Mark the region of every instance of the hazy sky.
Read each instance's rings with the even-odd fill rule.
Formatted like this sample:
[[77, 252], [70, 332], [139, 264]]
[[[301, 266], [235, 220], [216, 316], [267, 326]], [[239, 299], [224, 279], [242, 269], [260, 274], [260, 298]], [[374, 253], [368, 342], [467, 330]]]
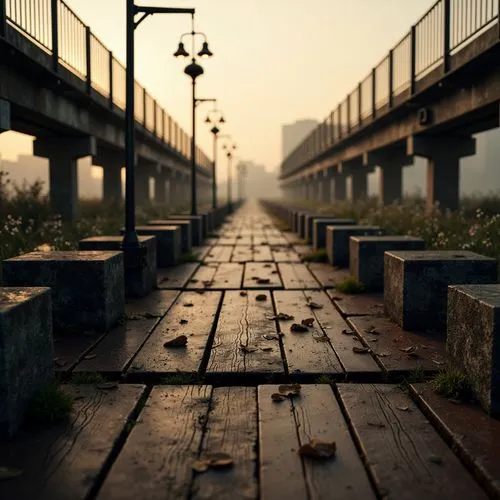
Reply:
[[[173, 0], [136, 1], [140, 4], [183, 7], [194, 7], [196, 11], [196, 29], [206, 33], [214, 57], [202, 62], [206, 72], [197, 81], [198, 97], [217, 98], [227, 121], [222, 133], [230, 133], [239, 147], [236, 155], [265, 165], [269, 169], [275, 169], [281, 161], [281, 125], [302, 118], [323, 119], [369, 72], [432, 4], [434, 0]], [[190, 80], [183, 72], [186, 62], [173, 57], [181, 33], [190, 30], [190, 15], [157, 15], [147, 19], [136, 31], [136, 77], [188, 133], [191, 129], [190, 112]], [[68, 4], [120, 60], [125, 61], [125, 0], [65, 0]], [[20, 141], [5, 133], [0, 139], [0, 154], [11, 158], [14, 152], [31, 153], [27, 140]], [[198, 106], [198, 130], [199, 144], [211, 157], [212, 137], [203, 121], [211, 103]], [[219, 166], [223, 178], [225, 171], [225, 162]]]

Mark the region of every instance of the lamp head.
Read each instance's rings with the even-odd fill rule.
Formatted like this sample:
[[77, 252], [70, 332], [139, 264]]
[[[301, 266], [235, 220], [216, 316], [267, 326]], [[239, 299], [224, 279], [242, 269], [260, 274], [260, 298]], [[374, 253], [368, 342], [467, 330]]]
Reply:
[[204, 122], [207, 123], [211, 123], [211, 120], [210, 120], [209, 116], [207, 116]]
[[221, 116], [219, 120], [219, 123], [225, 123], [225, 120], [223, 116]]
[[177, 50], [173, 55], [175, 56], [173, 57], [180, 57], [184, 58], [189, 57], [189, 53], [185, 50], [184, 45], [182, 42], [180, 42]]
[[194, 80], [199, 76], [203, 74], [204, 72], [203, 68], [195, 62], [194, 58], [193, 61], [185, 68], [184, 73], [191, 77]]
[[208, 43], [205, 41], [202, 46], [202, 48], [198, 54], [199, 57], [206, 58], [211, 57], [213, 54], [210, 50], [208, 46]]
[[214, 133], [212, 134], [216, 135], [218, 134], [220, 130], [215, 126], [213, 128], [212, 126], [211, 133]]

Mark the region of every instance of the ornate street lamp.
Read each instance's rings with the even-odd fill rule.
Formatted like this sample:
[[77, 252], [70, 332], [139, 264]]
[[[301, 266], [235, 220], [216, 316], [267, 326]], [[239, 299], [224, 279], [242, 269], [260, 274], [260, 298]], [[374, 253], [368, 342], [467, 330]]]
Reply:
[[[214, 126], [210, 130], [213, 135], [213, 166], [212, 170], [213, 174], [212, 189], [212, 208], [215, 209], [217, 208], [217, 196], [216, 173], [217, 144], [218, 134], [220, 130], [217, 126], [217, 124], [222, 124], [226, 122], [220, 111], [216, 107], [214, 109], [210, 111], [205, 120], [205, 122]], [[215, 119], [212, 115], [214, 114], [217, 113], [217, 117]]]
[[[226, 150], [227, 162], [228, 160], [227, 167], [227, 193], [228, 207], [230, 214], [233, 210], [232, 203], [232, 152], [237, 148], [233, 141], [231, 147], [226, 144], [223, 145], [223, 149]], [[226, 135], [221, 137], [231, 137]]]

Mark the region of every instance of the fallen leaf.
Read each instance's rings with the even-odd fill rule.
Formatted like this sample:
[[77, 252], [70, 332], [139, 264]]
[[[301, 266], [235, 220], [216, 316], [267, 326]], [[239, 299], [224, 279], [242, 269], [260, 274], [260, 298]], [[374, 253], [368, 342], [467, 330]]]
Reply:
[[367, 422], [367, 425], [372, 427], [381, 428], [385, 428], [386, 426], [386, 425], [380, 422]]
[[267, 299], [267, 295], [263, 294], [260, 294], [256, 296], [256, 301], [266, 301]]
[[443, 461], [440, 456], [434, 455], [433, 454], [428, 456], [428, 460], [433, 463], [438, 465], [442, 465], [443, 463]]
[[240, 296], [244, 297], [248, 295], [246, 291], [240, 291]]
[[252, 348], [244, 345], [240, 345], [240, 349], [243, 353], [248, 354], [246, 353], [251, 353], [257, 351], [257, 349], [256, 348]]
[[230, 455], [225, 453], [215, 453], [208, 456], [207, 455], [207, 459], [209, 462], [211, 467], [227, 467], [233, 465], [233, 461]]
[[264, 334], [263, 336], [262, 334], [262, 338], [266, 340], [278, 340], [278, 337], [275, 335], [268, 334]]
[[273, 270], [272, 272], [271, 270], [271, 274], [278, 274], [278, 271], [277, 270]]
[[186, 307], [193, 307], [193, 303], [184, 303], [183, 306]]
[[354, 353], [364, 354], [369, 353], [370, 350], [369, 349], [365, 347], [361, 347], [353, 346], [352, 350], [353, 350]]
[[330, 339], [326, 336], [323, 336], [319, 337], [314, 337], [314, 339], [318, 342], [328, 342], [329, 340]]
[[435, 359], [431, 360], [436, 364], [439, 365], [443, 365], [444, 363], [444, 362], [437, 360], [433, 360]]
[[411, 347], [401, 348], [400, 347], [400, 351], [407, 353], [410, 353], [415, 351], [415, 346], [409, 346]]
[[197, 283], [198, 281], [198, 279], [193, 278], [189, 280], [191, 283]]
[[162, 316], [158, 314], [148, 313], [150, 312], [146, 312], [142, 314], [143, 318], [149, 319], [158, 318]]
[[108, 390], [117, 389], [119, 384], [117, 383], [119, 382], [103, 382], [105, 383], [98, 384], [96, 387], [99, 389], [104, 390]]
[[268, 268], [272, 267], [272, 264], [264, 264], [263, 268], [264, 266], [264, 268]]
[[374, 326], [370, 326], [368, 329], [365, 329], [365, 333], [371, 334], [374, 335], [379, 335], [380, 333], [376, 330]]
[[354, 335], [355, 332], [352, 330], [343, 329], [341, 333], [345, 335]]
[[187, 324], [188, 322], [189, 321], [185, 319], [181, 319], [180, 322], [180, 324]]
[[164, 347], [183, 347], [187, 345], [188, 340], [186, 335], [181, 335], [171, 340], [164, 343]]
[[417, 353], [412, 351], [412, 352], [407, 353], [407, 356], [410, 358], [420, 358], [420, 357]]
[[340, 301], [344, 298], [337, 296], [332, 296], [331, 299], [334, 300]]
[[389, 352], [383, 352], [379, 353], [375, 353], [377, 356], [382, 357], [387, 357], [391, 355], [391, 353]]
[[314, 322], [314, 318], [306, 318], [301, 321], [301, 324], [306, 326], [311, 328]]
[[303, 333], [309, 331], [307, 326], [300, 324], [298, 324], [294, 323], [293, 325], [292, 323], [290, 330], [293, 332]]
[[58, 358], [56, 358], [55, 357], [54, 362], [57, 365], [55, 366], [61, 367], [65, 366], [67, 363], [67, 362]]
[[401, 411], [409, 411], [409, 407], [407, 406], [397, 406], [396, 408]]
[[268, 284], [270, 283], [270, 279], [268, 278], [260, 278], [257, 280], [257, 284]]
[[300, 456], [323, 460], [330, 459], [334, 457], [336, 452], [336, 442], [327, 442], [315, 439], [312, 439], [311, 442], [303, 445], [299, 448], [298, 452]]
[[0, 480], [6, 480], [13, 479], [22, 475], [24, 471], [20, 469], [7, 467], [3, 466], [0, 466]]
[[280, 312], [278, 315], [268, 318], [271, 320], [293, 320], [294, 318], [294, 316], [283, 313]]
[[288, 397], [292, 397], [300, 395], [301, 388], [301, 384], [283, 384], [278, 387], [278, 389], [279, 393], [284, 395]]
[[95, 359], [96, 357], [96, 355], [95, 354], [91, 354], [89, 355], [88, 355], [83, 358], [84, 360], [88, 360]]
[[281, 402], [287, 399], [287, 398], [285, 395], [277, 393], [273, 393], [271, 396], [271, 399], [275, 402]]
[[313, 301], [310, 301], [307, 305], [312, 309], [322, 309], [323, 307], [324, 306]]
[[264, 347], [262, 348], [261, 349], [261, 350], [266, 352], [271, 351], [274, 349], [271, 347]]

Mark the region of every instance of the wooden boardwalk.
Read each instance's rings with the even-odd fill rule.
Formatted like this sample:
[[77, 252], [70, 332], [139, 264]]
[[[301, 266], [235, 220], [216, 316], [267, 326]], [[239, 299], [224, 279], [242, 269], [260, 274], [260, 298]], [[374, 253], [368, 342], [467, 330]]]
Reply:
[[[271, 217], [255, 204], [247, 203], [198, 251], [201, 260], [159, 272], [157, 289], [145, 299], [128, 302], [125, 322], [106, 334], [56, 337], [56, 367], [76, 401], [72, 416], [67, 422], [45, 430], [27, 430], [0, 449], [0, 467], [19, 468], [24, 474], [0, 483], [1, 500], [158, 499], [423, 499], [465, 499], [500, 498], [500, 463], [497, 459], [500, 424], [474, 406], [449, 401], [434, 394], [426, 384], [400, 385], [417, 374], [437, 372], [445, 363], [444, 336], [436, 333], [420, 334], [402, 331], [384, 316], [382, 295], [345, 296], [333, 287], [348, 274], [327, 264], [302, 262], [301, 256], [307, 250], [297, 236], [279, 230]], [[299, 448], [314, 439], [337, 443], [335, 459], [321, 460], [299, 455]], [[74, 384], [90, 380], [95, 372], [118, 384]], [[300, 395], [278, 398], [272, 394], [298, 390], [281, 384], [301, 384]], [[229, 455], [233, 465], [224, 467], [223, 455], [209, 465], [206, 457], [220, 452]]]

